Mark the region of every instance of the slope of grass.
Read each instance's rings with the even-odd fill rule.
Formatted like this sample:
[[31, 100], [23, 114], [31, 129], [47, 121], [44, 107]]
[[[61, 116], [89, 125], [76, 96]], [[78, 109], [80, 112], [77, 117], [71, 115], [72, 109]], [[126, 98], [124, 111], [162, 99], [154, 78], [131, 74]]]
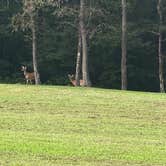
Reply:
[[135, 92], [128, 92], [122, 91], [87, 88], [57, 87], [45, 86], [2, 85], [0, 85], [0, 165], [19, 166], [19, 165], [32, 166], [51, 166], [55, 165], [59, 166], [63, 165], [104, 166], [139, 166], [151, 166], [166, 165], [166, 94]]

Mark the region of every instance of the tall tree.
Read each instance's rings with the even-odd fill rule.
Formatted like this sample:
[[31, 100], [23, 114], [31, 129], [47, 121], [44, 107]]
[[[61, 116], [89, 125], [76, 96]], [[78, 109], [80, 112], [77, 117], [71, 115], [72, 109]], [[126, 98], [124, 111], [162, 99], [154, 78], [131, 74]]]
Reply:
[[121, 64], [121, 88], [122, 90], [126, 90], [127, 88], [127, 18], [126, 20], [127, 14], [127, 7], [126, 0], [122, 0], [122, 40], [121, 47], [122, 51]]
[[35, 82], [37, 85], [40, 84], [40, 78], [38, 70], [37, 52], [37, 21], [38, 11], [37, 11], [33, 0], [28, 1], [30, 2], [27, 1], [25, 5], [27, 11], [30, 17], [31, 24], [30, 28], [32, 32], [32, 50], [33, 62], [33, 66], [35, 78]]
[[159, 26], [158, 41], [158, 50], [159, 66], [159, 74], [160, 88], [160, 92], [165, 92], [164, 85], [163, 70], [163, 61], [162, 46], [163, 35], [162, 32], [163, 21], [162, 6], [162, 0], [158, 0], [157, 9], [159, 17]]
[[37, 26], [38, 6], [40, 1], [28, 0], [23, 0], [22, 11], [24, 12], [20, 13], [19, 13], [13, 17], [13, 21], [14, 29], [17, 30], [19, 29], [17, 28], [21, 28], [21, 30], [23, 30], [30, 29], [31, 33], [32, 47], [32, 52], [33, 66], [35, 77], [35, 83], [36, 85], [40, 84], [40, 76], [38, 70], [37, 51]]
[[76, 73], [75, 71], [76, 75], [75, 73], [76, 86], [80, 86], [80, 76], [81, 66], [81, 62], [82, 48], [82, 40], [80, 30], [80, 26], [79, 24], [78, 33], [78, 41], [77, 52], [76, 67]]
[[87, 38], [87, 33], [85, 23], [85, 13], [86, 11], [85, 0], [80, 0], [80, 28], [82, 43], [82, 75], [84, 83], [84, 86], [91, 86], [91, 82], [89, 76], [88, 60], [88, 53]]

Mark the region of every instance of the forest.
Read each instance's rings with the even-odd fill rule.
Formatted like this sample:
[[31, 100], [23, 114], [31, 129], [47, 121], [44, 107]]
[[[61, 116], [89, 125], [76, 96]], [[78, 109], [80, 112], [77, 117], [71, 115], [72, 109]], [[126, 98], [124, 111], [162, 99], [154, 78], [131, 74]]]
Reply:
[[0, 83], [21, 83], [25, 84], [24, 74], [21, 70], [22, 65], [27, 66], [27, 70], [30, 72], [34, 71], [36, 84], [63, 85], [71, 85], [68, 74], [74, 74], [77, 85], [79, 86], [79, 79], [83, 79], [86, 86], [116, 89], [123, 89], [145, 91], [164, 92], [166, 83], [166, 4], [166, 0], [73, 0], [0, 0]]

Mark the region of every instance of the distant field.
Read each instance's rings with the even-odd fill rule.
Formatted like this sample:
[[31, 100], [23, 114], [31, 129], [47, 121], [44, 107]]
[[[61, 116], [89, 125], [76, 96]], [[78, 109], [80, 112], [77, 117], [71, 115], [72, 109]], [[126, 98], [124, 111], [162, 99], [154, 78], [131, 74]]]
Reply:
[[130, 92], [111, 90], [107, 90], [91, 88], [81, 88], [45, 86], [7, 85], [0, 85], [0, 166], [55, 166], [71, 165], [94, 166], [166, 166], [166, 94], [135, 92]]

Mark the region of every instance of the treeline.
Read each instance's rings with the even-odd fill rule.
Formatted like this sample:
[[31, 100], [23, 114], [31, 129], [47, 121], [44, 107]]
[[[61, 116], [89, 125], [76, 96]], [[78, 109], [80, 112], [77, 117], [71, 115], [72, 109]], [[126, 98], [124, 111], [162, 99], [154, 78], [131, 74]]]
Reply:
[[165, 91], [166, 68], [165, 64], [166, 42], [166, 0], [18, 0], [0, 0], [0, 83], [25, 83], [23, 74], [21, 71], [21, 65], [27, 65], [29, 70], [35, 72], [36, 83], [59, 85], [66, 85], [70, 84], [68, 74], [75, 74], [76, 84], [79, 85], [79, 80], [83, 78], [84, 86], [90, 86], [108, 88], [136, 90], [151, 91]]

